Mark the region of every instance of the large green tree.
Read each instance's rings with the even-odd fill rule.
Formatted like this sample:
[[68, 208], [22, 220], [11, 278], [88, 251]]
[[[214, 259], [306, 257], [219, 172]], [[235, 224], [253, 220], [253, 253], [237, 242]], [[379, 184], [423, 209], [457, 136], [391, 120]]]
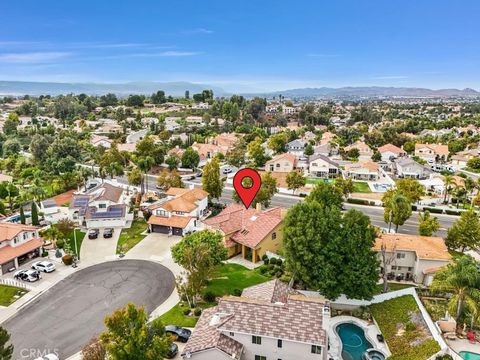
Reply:
[[462, 252], [468, 249], [476, 249], [480, 244], [480, 221], [476, 213], [473, 210], [469, 210], [462, 213], [460, 217], [447, 232], [446, 244], [449, 249], [456, 250], [460, 249]]
[[189, 168], [193, 170], [197, 167], [200, 161], [200, 157], [197, 151], [196, 152], [193, 148], [189, 147], [190, 148], [187, 148], [183, 154], [181, 159], [182, 167]]
[[435, 232], [439, 230], [440, 226], [439, 222], [437, 217], [432, 217], [429, 212], [430, 211], [426, 210], [422, 213], [424, 214], [419, 214], [419, 234], [423, 236], [432, 236]]
[[203, 168], [202, 185], [203, 190], [209, 193], [210, 198], [215, 199], [220, 199], [224, 185], [220, 175], [220, 170], [219, 161], [216, 157], [207, 163]]
[[338, 187], [333, 186], [326, 183], [318, 183], [315, 187], [310, 193], [310, 194], [306, 199], [306, 201], [315, 201], [325, 205], [326, 206], [332, 206], [336, 207], [340, 209], [342, 208], [343, 201], [343, 197], [342, 190]]
[[395, 231], [397, 232], [399, 227], [405, 223], [410, 217], [412, 213], [412, 208], [411, 203], [408, 197], [401, 192], [397, 190], [388, 190], [384, 195], [382, 199], [384, 206], [384, 220], [388, 225], [390, 231], [391, 225], [392, 224], [396, 225]]
[[305, 185], [306, 180], [302, 173], [294, 170], [287, 174], [286, 181], [289, 190], [293, 190], [293, 192], [294, 192], [300, 188]]
[[417, 203], [425, 193], [425, 188], [418, 180], [414, 179], [401, 179], [396, 182], [396, 189], [408, 198], [411, 203]]
[[0, 360], [9, 360], [13, 358], [13, 354], [14, 348], [12, 344], [8, 344], [8, 343], [10, 339], [10, 334], [2, 327], [0, 327]]

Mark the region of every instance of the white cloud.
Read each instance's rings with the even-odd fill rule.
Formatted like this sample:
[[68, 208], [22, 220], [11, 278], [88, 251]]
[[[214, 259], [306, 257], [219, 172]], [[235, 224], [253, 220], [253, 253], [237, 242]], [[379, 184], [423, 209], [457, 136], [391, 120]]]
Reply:
[[65, 52], [27, 52], [23, 53], [6, 53], [0, 54], [0, 62], [9, 63], [41, 63], [48, 62], [60, 59], [67, 57], [71, 55], [71, 53]]

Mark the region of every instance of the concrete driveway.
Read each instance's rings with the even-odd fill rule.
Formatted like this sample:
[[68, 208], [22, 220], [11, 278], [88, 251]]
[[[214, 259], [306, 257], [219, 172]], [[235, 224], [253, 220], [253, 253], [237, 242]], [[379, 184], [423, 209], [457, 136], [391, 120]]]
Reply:
[[104, 330], [103, 320], [105, 316], [130, 302], [144, 307], [150, 312], [164, 302], [172, 293], [175, 287], [173, 274], [164, 266], [150, 261], [134, 260], [117, 260], [92, 266], [76, 272], [52, 287], [43, 294], [20, 310], [14, 317], [2, 324], [11, 334], [11, 340], [15, 348], [14, 359], [33, 359], [46, 351], [59, 353], [59, 358], [63, 359], [77, 352], [94, 336]]
[[82, 245], [80, 251], [80, 257], [82, 264], [94, 264], [115, 259], [116, 249], [118, 241], [122, 228], [114, 228], [113, 234], [111, 238], [104, 238], [103, 235], [104, 228], [99, 228], [99, 234], [97, 239], [88, 239], [88, 230], [83, 240]]

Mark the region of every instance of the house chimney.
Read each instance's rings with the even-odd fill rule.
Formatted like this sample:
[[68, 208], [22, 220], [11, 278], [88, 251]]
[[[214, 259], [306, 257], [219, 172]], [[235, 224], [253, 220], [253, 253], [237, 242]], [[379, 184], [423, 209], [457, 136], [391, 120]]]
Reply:
[[256, 213], [259, 214], [262, 212], [262, 206], [260, 202], [259, 201], [256, 205]]

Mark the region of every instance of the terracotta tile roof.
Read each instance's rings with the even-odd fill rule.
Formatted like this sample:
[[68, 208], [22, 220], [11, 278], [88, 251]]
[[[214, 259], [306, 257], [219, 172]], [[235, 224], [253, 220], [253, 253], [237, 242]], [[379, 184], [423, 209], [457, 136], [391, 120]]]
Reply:
[[198, 206], [196, 202], [205, 198], [208, 197], [208, 193], [198, 188], [191, 189], [177, 188], [170, 188], [166, 193], [166, 195], [176, 197], [163, 203], [157, 203], [153, 204], [148, 208], [151, 210], [162, 208], [170, 212], [174, 211], [183, 212], [190, 212], [196, 209]]
[[417, 257], [421, 259], [438, 260], [445, 260], [447, 261], [451, 259], [451, 255], [450, 255], [443, 239], [439, 237], [433, 237], [412, 235], [400, 234], [381, 234], [376, 240], [374, 248], [377, 252], [381, 250], [382, 243], [385, 243], [387, 251], [391, 251], [395, 249], [397, 251], [412, 251], [416, 253]]
[[349, 151], [353, 149], [358, 149], [361, 155], [369, 154], [373, 154], [373, 150], [365, 143], [359, 140], [356, 141], [356, 142], [349, 146], [347, 146], [343, 149], [346, 151]]
[[34, 231], [38, 229], [38, 227], [21, 224], [6, 222], [2, 223], [0, 223], [0, 241], [10, 240], [12, 239], [21, 232], [24, 231]]
[[117, 150], [121, 152], [122, 151], [134, 153], [136, 149], [136, 144], [117, 144]]
[[448, 266], [445, 265], [441, 266], [425, 269], [421, 272], [424, 274], [431, 274], [436, 273], [441, 270], [447, 267]]
[[69, 191], [68, 191], [50, 198], [50, 200], [53, 200], [56, 204], [57, 206], [61, 206], [67, 203], [71, 203], [72, 199], [74, 195], [75, 190], [71, 190]]
[[116, 203], [119, 201], [123, 193], [123, 188], [112, 185], [108, 183], [104, 183], [89, 191], [87, 194], [91, 199], [92, 201], [99, 200], [108, 200]]
[[3, 264], [17, 257], [28, 253], [42, 246], [44, 241], [40, 238], [35, 238], [31, 240], [20, 245], [13, 247], [9, 245], [0, 248], [0, 264]]
[[364, 160], [360, 159], [359, 161], [354, 163], [345, 165], [345, 169], [348, 171], [353, 171], [359, 169], [365, 169], [369, 171], [370, 172], [378, 172], [379, 170], [379, 164], [368, 160]]
[[439, 155], [447, 155], [449, 154], [448, 145], [436, 144], [415, 144], [415, 151], [416, 151], [425, 147], [430, 149], [435, 153]]
[[245, 209], [244, 205], [234, 204], [229, 204], [221, 213], [214, 217], [204, 221], [204, 223], [214, 229], [221, 230], [226, 236], [227, 240], [233, 241], [237, 243], [243, 244], [251, 248], [256, 248], [265, 237], [279, 225], [283, 222], [281, 208], [272, 208], [259, 213], [254, 209]]
[[288, 153], [285, 153], [274, 156], [271, 160], [270, 160], [266, 162], [266, 165], [272, 163], [274, 163], [280, 161], [285, 160], [291, 163], [295, 166], [297, 162], [297, 159], [295, 155]]
[[153, 215], [148, 219], [148, 224], [166, 226], [180, 228], [185, 228], [193, 218], [194, 217], [178, 216], [164, 217]]
[[298, 292], [291, 288], [285, 283], [277, 279], [273, 280], [244, 289], [242, 293], [242, 297], [264, 301], [272, 303], [278, 303], [276, 302], [286, 303], [289, 295], [298, 294]]
[[390, 152], [397, 154], [406, 154], [406, 152], [402, 149], [392, 144], [386, 144], [378, 148], [378, 151], [381, 153], [389, 151]]

